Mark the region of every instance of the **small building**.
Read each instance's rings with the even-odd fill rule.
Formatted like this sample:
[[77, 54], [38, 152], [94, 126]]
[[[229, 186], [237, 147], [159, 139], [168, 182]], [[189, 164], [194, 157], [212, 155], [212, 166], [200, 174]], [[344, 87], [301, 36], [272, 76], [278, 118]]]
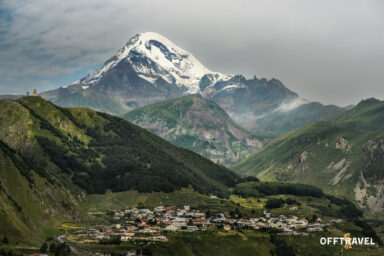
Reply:
[[229, 231], [231, 230], [231, 226], [229, 225], [224, 225], [223, 229], [224, 227], [224, 230]]
[[197, 231], [198, 229], [198, 227], [193, 225], [189, 226], [187, 226], [187, 230], [190, 231]]
[[137, 254], [136, 255], [136, 250], [131, 250], [127, 252], [127, 256], [136, 256]]
[[165, 228], [164, 230], [166, 231], [175, 232], [179, 230], [181, 228], [179, 226], [171, 225], [170, 225], [166, 227]]

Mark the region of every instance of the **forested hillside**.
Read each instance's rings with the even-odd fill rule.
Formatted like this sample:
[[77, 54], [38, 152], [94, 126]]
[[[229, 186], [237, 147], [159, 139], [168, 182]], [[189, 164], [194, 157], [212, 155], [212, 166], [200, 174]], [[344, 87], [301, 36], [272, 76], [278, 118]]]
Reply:
[[17, 101], [4, 100], [0, 102], [0, 120], [3, 125], [0, 130], [0, 139], [27, 159], [48, 179], [52, 176], [64, 177], [70, 187], [74, 184], [90, 193], [103, 193], [108, 189], [115, 191], [121, 191], [135, 189], [141, 192], [160, 191], [169, 192], [179, 188], [191, 186], [197, 191], [207, 194], [211, 193], [225, 196], [228, 192], [226, 186], [233, 185], [237, 176], [226, 168], [216, 165], [210, 161], [190, 151], [176, 147], [156, 136], [122, 119], [87, 109], [65, 109], [57, 107], [39, 97], [25, 97]]

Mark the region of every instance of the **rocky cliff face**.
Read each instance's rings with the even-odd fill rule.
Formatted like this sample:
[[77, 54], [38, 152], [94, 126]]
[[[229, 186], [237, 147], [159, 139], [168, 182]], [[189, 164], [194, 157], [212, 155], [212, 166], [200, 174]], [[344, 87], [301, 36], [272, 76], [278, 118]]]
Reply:
[[176, 145], [190, 149], [208, 158], [217, 163], [228, 165], [243, 159], [252, 152], [260, 148], [265, 140], [259, 137], [253, 135], [232, 121], [228, 115], [216, 104], [198, 95], [192, 95], [140, 108], [128, 113], [123, 117], [133, 122], [141, 127], [153, 132]]

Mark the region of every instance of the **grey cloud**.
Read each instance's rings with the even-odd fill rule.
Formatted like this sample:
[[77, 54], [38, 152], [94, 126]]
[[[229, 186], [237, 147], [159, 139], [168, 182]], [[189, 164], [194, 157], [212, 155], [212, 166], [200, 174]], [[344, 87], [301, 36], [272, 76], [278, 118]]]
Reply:
[[193, 54], [210, 69], [227, 73], [242, 73], [246, 75], [280, 79], [285, 85], [305, 98], [342, 105], [353, 104], [363, 98], [374, 96], [383, 99], [384, 93], [382, 66], [384, 68], [384, 17], [384, 6], [380, 0], [355, 1], [345, 0], [336, 1], [326, 0], [322, 1], [288, 0], [275, 1], [221, 0], [204, 1], [158, 0], [65, 0], [5, 0], [0, 3], [0, 8], [12, 18], [0, 18], [0, 93], [11, 93], [22, 92], [31, 86], [44, 90], [56, 88], [71, 79], [75, 80], [95, 66], [99, 65], [116, 52], [130, 37], [139, 32], [152, 31], [159, 32]]

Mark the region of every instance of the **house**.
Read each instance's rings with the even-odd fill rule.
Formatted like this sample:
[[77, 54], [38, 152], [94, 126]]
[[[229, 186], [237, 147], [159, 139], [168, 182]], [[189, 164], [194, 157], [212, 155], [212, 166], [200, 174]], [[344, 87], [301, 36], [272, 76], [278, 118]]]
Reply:
[[310, 226], [312, 227], [308, 227], [307, 230], [307, 231], [312, 232], [318, 232], [324, 230], [320, 227], [316, 226]]
[[271, 214], [271, 213], [266, 211], [265, 209], [263, 212], [263, 214], [265, 217], [266, 218], [270, 218]]
[[262, 228], [264, 227], [265, 228], [269, 227], [269, 224], [264, 222], [258, 222], [255, 224]]
[[195, 218], [197, 219], [192, 219], [193, 226], [194, 225], [203, 225], [204, 221], [204, 220], [200, 218]]
[[134, 235], [134, 233], [130, 234], [124, 234], [120, 236], [121, 241], [126, 242], [130, 240], [131, 240]]
[[293, 234], [293, 230], [292, 230], [288, 228], [284, 228], [282, 231], [283, 234], [291, 234], [289, 235]]
[[99, 233], [99, 230], [97, 229], [93, 229], [91, 228], [87, 230], [87, 233], [90, 234], [95, 234]]
[[196, 226], [187, 226], [187, 230], [190, 231], [197, 231], [198, 229], [198, 227]]
[[298, 218], [296, 216], [292, 216], [292, 217], [286, 219], [286, 222], [289, 224], [293, 224], [297, 222]]
[[254, 230], [259, 230], [260, 228], [257, 224], [253, 224], [251, 225]]
[[154, 211], [157, 212], [165, 211], [167, 209], [163, 206], [158, 206], [154, 208]]
[[231, 230], [231, 226], [229, 225], [224, 225], [223, 229], [224, 227], [224, 230], [229, 231]]
[[286, 227], [286, 223], [285, 223], [278, 221], [279, 222], [271, 223], [270, 222], [270, 227], [273, 228]]
[[152, 239], [154, 241], [162, 242], [166, 242], [169, 240], [165, 237], [167, 236], [160, 235], [156, 235], [158, 236], [153, 236]]
[[165, 227], [164, 231], [165, 229], [165, 231], [176, 232], [180, 229], [180, 226], [170, 225], [166, 227]]
[[177, 217], [172, 220], [173, 225], [182, 226], [184, 226], [188, 225], [186, 223], [186, 218]]
[[295, 224], [297, 228], [303, 228], [307, 226], [308, 222], [307, 220], [300, 220], [295, 223]]
[[108, 239], [110, 237], [103, 234], [99, 234], [101, 235], [97, 235], [95, 238], [98, 240]]
[[127, 252], [126, 256], [136, 256], [137, 254], [136, 255], [136, 250], [131, 250]]

